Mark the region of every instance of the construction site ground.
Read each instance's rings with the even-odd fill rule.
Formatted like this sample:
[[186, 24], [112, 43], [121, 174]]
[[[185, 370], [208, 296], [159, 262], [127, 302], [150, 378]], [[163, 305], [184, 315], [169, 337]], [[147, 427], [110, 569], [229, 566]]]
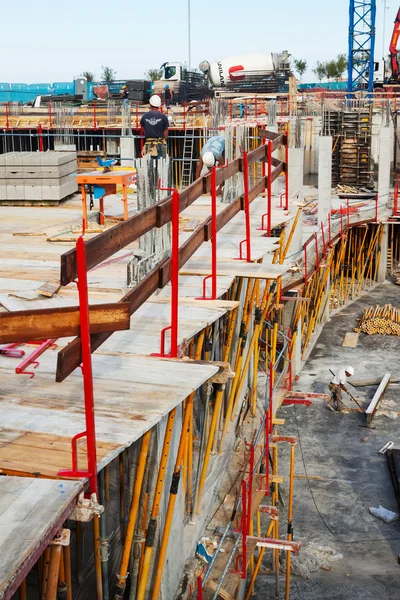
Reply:
[[[398, 447], [398, 429], [400, 409], [399, 384], [389, 384], [372, 422], [372, 428], [365, 428], [365, 417], [350, 398], [343, 393], [345, 405], [352, 410], [346, 414], [328, 411], [324, 399], [313, 399], [312, 406], [282, 406], [276, 416], [286, 419], [285, 435], [296, 435], [299, 441], [296, 448], [294, 508], [294, 539], [302, 541], [303, 546], [298, 558], [298, 568], [307, 568], [310, 542], [330, 548], [344, 557], [328, 561], [323, 568], [317, 567], [306, 577], [292, 576], [291, 600], [394, 600], [399, 598], [398, 584], [400, 569], [397, 559], [400, 552], [400, 521], [388, 524], [370, 514], [369, 507], [381, 505], [394, 512], [399, 512], [385, 455], [379, 454], [378, 450], [391, 439]], [[356, 349], [341, 347], [345, 334], [352, 331], [365, 306], [389, 303], [397, 307], [400, 303], [399, 288], [390, 281], [371, 290], [367, 295], [333, 315], [322, 331], [294, 389], [308, 392], [327, 393], [330, 377], [329, 368], [335, 370], [347, 364], [355, 368], [355, 380], [382, 378], [387, 371], [397, 378], [399, 374], [399, 340], [397, 336], [360, 335]], [[270, 553], [266, 553], [264, 561], [264, 573], [259, 575], [255, 586], [257, 600], [275, 599], [275, 577], [265, 574], [270, 567]], [[378, 386], [349, 388], [365, 408], [372, 398]], [[284, 448], [280, 454], [280, 473], [286, 477], [281, 491], [287, 500], [288, 450]], [[281, 535], [285, 532], [284, 517], [281, 521]], [[281, 596], [284, 589], [284, 577], [281, 581]]]

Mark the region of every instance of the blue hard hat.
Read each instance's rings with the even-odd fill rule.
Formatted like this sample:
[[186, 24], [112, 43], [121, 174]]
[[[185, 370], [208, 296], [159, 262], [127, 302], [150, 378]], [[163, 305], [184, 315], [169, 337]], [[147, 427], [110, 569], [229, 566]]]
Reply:
[[169, 84], [165, 85], [165, 89], [169, 89], [169, 85], [167, 85]]

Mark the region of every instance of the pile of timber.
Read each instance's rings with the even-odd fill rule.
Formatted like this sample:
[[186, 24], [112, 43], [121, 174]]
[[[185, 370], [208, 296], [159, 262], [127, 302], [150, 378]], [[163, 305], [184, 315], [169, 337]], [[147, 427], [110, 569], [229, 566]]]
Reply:
[[340, 184], [336, 186], [336, 193], [353, 194], [358, 194], [359, 192], [358, 188], [352, 186], [346, 185], [340, 185]]
[[386, 304], [383, 306], [369, 307], [365, 308], [359, 324], [354, 330], [357, 333], [363, 332], [369, 335], [379, 334], [384, 335], [396, 335], [400, 336], [400, 309], [395, 308], [390, 304]]

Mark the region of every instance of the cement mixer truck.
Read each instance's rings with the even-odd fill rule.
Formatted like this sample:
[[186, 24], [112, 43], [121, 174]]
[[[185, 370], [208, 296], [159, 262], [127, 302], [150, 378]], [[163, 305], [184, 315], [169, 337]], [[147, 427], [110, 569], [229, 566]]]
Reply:
[[286, 50], [281, 53], [259, 53], [238, 55], [211, 62], [203, 61], [199, 66], [200, 70], [207, 76], [211, 87], [217, 92], [221, 91], [245, 93], [275, 93], [288, 91], [288, 79], [291, 74], [290, 67], [290, 56]]
[[201, 73], [188, 70], [179, 62], [166, 62], [161, 66], [162, 76], [154, 85], [154, 92], [162, 94], [167, 84], [173, 93], [173, 100], [177, 102], [199, 100], [203, 100], [211, 94], [218, 95], [225, 93], [244, 94], [288, 92], [288, 79], [291, 74], [290, 65], [290, 56], [286, 50], [280, 53], [257, 53], [234, 56], [211, 62], [202, 61], [199, 66]]

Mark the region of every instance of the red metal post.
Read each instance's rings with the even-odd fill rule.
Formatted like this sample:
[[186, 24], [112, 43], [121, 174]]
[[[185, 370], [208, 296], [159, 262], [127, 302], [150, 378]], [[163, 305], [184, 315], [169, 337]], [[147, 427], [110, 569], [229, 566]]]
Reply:
[[203, 595], [202, 580], [201, 576], [198, 576], [197, 579], [197, 596], [198, 600], [203, 600]]
[[77, 261], [78, 286], [80, 315], [80, 330], [84, 388], [86, 431], [89, 478], [91, 493], [97, 493], [97, 465], [96, 446], [95, 423], [93, 386], [91, 345], [90, 328], [89, 305], [87, 281], [86, 249], [83, 237], [79, 237], [76, 247]]
[[323, 222], [321, 220], [321, 230], [322, 238], [323, 248], [323, 252], [324, 260], [326, 260], [326, 250], [325, 235]]
[[267, 214], [267, 234], [269, 238], [271, 236], [271, 232], [272, 226], [271, 228], [272, 210], [272, 180], [271, 182], [272, 174], [272, 141], [269, 141], [268, 146], [268, 183], [267, 181], [268, 188], [267, 201], [268, 199]]
[[212, 228], [211, 250], [212, 254], [212, 299], [215, 300], [217, 299], [217, 184], [216, 177], [217, 169], [214, 165], [211, 170], [211, 206]]
[[39, 151], [42, 152], [44, 151], [43, 139], [42, 130], [42, 126], [39, 122], [38, 129], [38, 135], [39, 147]]
[[[158, 188], [163, 191], [172, 191], [172, 231], [171, 264], [171, 324], [161, 330], [160, 350], [160, 354], [153, 354], [153, 356], [166, 356], [176, 358], [178, 354], [178, 321], [179, 301], [178, 297], [179, 291], [179, 216], [180, 194], [176, 188]], [[165, 335], [168, 330], [171, 332], [170, 353], [165, 354]]]
[[319, 256], [318, 239], [318, 233], [316, 232], [314, 232], [315, 245], [316, 255], [316, 263], [315, 265], [317, 270], [319, 267]]
[[97, 130], [97, 109], [96, 102], [94, 102], [93, 107], [93, 118], [94, 130]]
[[328, 244], [332, 243], [331, 242], [331, 213], [329, 213], [328, 216]]
[[396, 181], [396, 182], [394, 190], [394, 200], [393, 211], [393, 215], [397, 215], [398, 210], [398, 206], [399, 188], [399, 179], [397, 176]]
[[308, 275], [307, 256], [307, 244], [305, 243], [303, 247], [304, 251], [304, 283], [307, 284], [308, 280]]
[[289, 168], [288, 164], [289, 160], [289, 149], [288, 142], [289, 144], [288, 135], [288, 128], [286, 128], [286, 136], [285, 157], [286, 166], [285, 179], [285, 193], [286, 203], [285, 210], [289, 210]]
[[247, 533], [250, 534], [251, 511], [252, 503], [253, 479], [254, 464], [255, 456], [255, 451], [254, 444], [251, 444], [250, 450], [249, 473], [249, 483], [248, 498], [247, 521]]
[[349, 199], [346, 199], [346, 205], [347, 221], [347, 227], [349, 227], [350, 221], [350, 214]]
[[242, 579], [246, 579], [247, 573], [247, 526], [246, 495], [247, 497], [246, 488], [246, 480], [242, 480], [242, 518], [241, 522], [242, 534]]
[[[97, 481], [97, 464], [93, 386], [92, 363], [89, 308], [87, 282], [86, 251], [85, 242], [81, 235], [76, 244], [78, 287], [79, 299], [80, 321], [81, 352], [82, 356], [82, 372], [83, 376], [86, 431], [76, 435], [72, 440], [73, 458], [73, 469], [69, 471], [65, 470], [59, 471], [58, 475], [83, 477], [87, 476], [89, 480], [91, 494], [98, 492]], [[86, 436], [87, 445], [88, 471], [86, 472], [78, 470], [76, 460], [76, 439]]]
[[9, 127], [9, 103], [7, 102], [5, 106], [6, 116], [6, 128], [8, 131]]
[[244, 189], [244, 205], [245, 215], [246, 245], [246, 258], [247, 262], [251, 262], [251, 239], [250, 216], [249, 187], [249, 177], [248, 156], [248, 152], [243, 152], [243, 167]]

